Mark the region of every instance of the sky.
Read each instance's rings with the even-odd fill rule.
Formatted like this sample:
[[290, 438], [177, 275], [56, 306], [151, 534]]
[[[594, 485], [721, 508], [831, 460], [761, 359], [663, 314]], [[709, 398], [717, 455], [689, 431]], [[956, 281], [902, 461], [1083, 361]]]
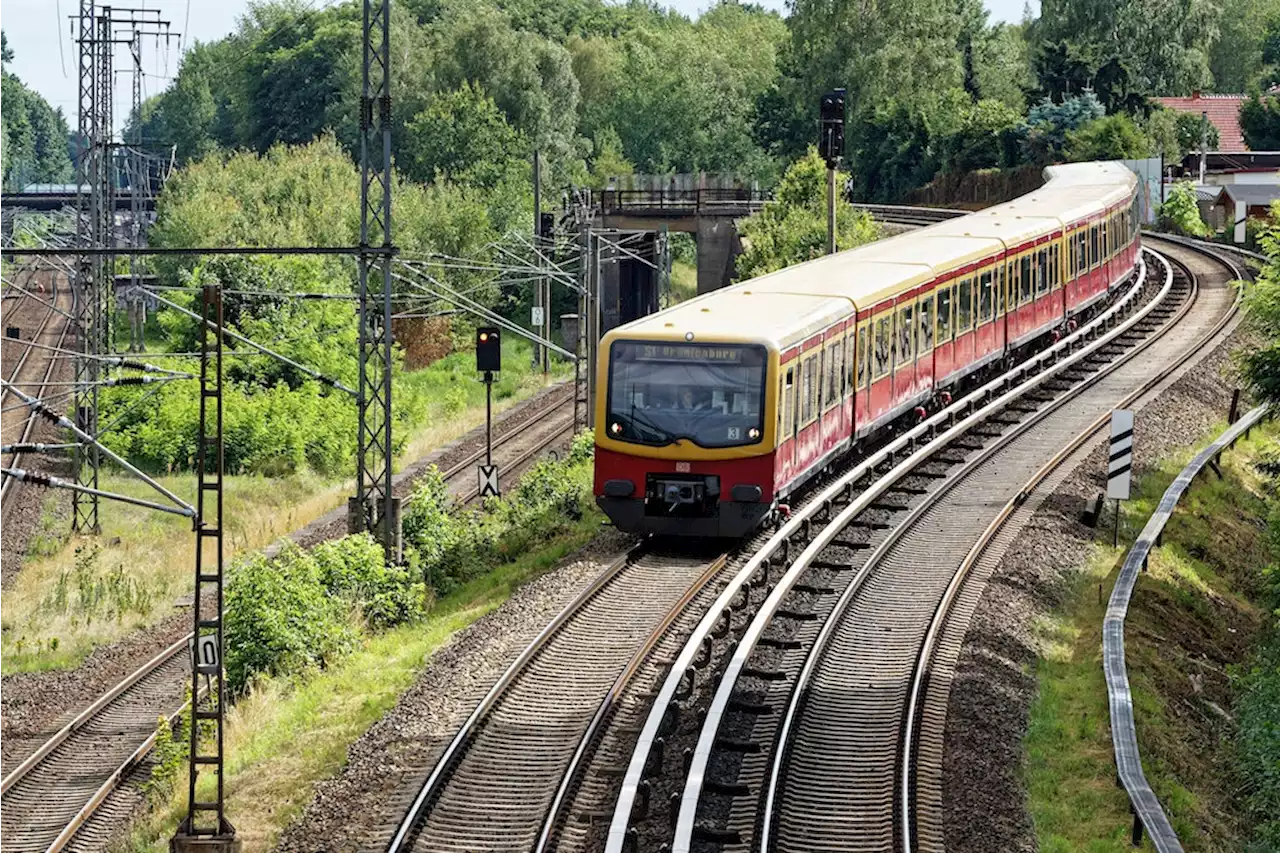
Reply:
[[[73, 127], [76, 114], [76, 46], [71, 37], [72, 15], [78, 8], [78, 0], [5, 0], [0, 21], [16, 57], [8, 69], [45, 97], [56, 108], [61, 108]], [[131, 7], [159, 10], [171, 23], [171, 31], [182, 35], [171, 38], [166, 46], [165, 41], [147, 37], [143, 42], [144, 98], [164, 89], [178, 66], [182, 49], [194, 39], [204, 42], [215, 40], [231, 32], [249, 0], [132, 0]], [[1022, 18], [1024, 0], [983, 0], [994, 21], [1016, 22]], [[117, 72], [115, 97], [117, 130], [124, 126], [131, 97], [131, 77]], [[686, 14], [695, 15], [710, 5], [709, 0], [672, 0], [667, 4]], [[127, 45], [120, 45], [114, 61], [117, 71], [131, 69]], [[765, 6], [785, 12], [785, 0], [757, 0]], [[306, 0], [317, 7], [330, 5], [335, 0]], [[1032, 9], [1038, 9], [1038, 0], [1033, 0]]]

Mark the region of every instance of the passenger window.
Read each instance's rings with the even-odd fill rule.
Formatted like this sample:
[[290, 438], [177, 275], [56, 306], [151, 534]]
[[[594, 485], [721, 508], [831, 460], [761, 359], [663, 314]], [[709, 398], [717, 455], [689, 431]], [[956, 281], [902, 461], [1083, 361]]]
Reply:
[[857, 331], [855, 327], [849, 327], [844, 344], [844, 395], [849, 395], [855, 387], [855, 349], [857, 338]]
[[841, 363], [842, 348], [840, 342], [836, 341], [827, 347], [827, 393], [825, 399], [825, 406], [829, 407], [838, 401], [841, 397], [840, 379], [843, 374], [843, 367]]
[[1006, 299], [1007, 265], [1003, 260], [997, 264], [996, 298], [997, 304], [997, 316], [1001, 316], [1005, 314], [1006, 310]]
[[875, 321], [876, 323], [874, 350], [875, 365], [873, 379], [878, 380], [888, 373], [891, 365], [891, 315], [885, 315]]
[[908, 305], [900, 310], [898, 320], [899, 357], [897, 363], [906, 364], [914, 361], [915, 354], [914, 339], [915, 326], [912, 307]]
[[991, 271], [981, 273], [979, 292], [979, 323], [984, 323], [992, 320], [994, 303], [992, 290], [993, 286], [993, 275]]
[[922, 355], [932, 349], [934, 336], [933, 317], [933, 295], [921, 299], [919, 305], [919, 353]]
[[795, 372], [793, 366], [786, 369], [783, 392], [783, 401], [779, 434], [781, 438], [794, 434], [794, 384]]
[[1033, 293], [1032, 265], [1030, 255], [1023, 255], [1019, 261], [1019, 272], [1020, 276], [1019, 291], [1019, 305], [1025, 304], [1031, 301]]
[[857, 373], [858, 377], [857, 384], [859, 388], [868, 386], [869, 370], [869, 348], [870, 324], [863, 324], [858, 328], [857, 337], [858, 341], [857, 360]]
[[1049, 275], [1048, 248], [1037, 251], [1037, 273], [1038, 271], [1036, 291], [1037, 295], [1044, 295], [1050, 289]]
[[957, 315], [956, 324], [956, 334], [959, 335], [971, 330], [973, 323], [973, 279], [966, 278], [961, 281], [957, 294], [956, 311]]
[[801, 398], [801, 414], [800, 421], [802, 426], [807, 425], [814, 417], [815, 401], [817, 397], [818, 386], [817, 379], [818, 358], [816, 354], [807, 358], [802, 362], [800, 394]]
[[949, 342], [953, 336], [953, 312], [952, 287], [948, 285], [938, 290], [937, 295], [938, 310], [937, 317], [937, 343]]

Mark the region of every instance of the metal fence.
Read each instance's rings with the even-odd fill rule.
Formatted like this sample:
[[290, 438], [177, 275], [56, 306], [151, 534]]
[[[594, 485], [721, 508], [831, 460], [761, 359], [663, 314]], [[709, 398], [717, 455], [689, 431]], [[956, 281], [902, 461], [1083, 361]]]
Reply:
[[1242, 417], [1189, 463], [1166, 490], [1157, 508], [1128, 553], [1110, 598], [1104, 622], [1103, 635], [1104, 668], [1109, 702], [1113, 745], [1119, 778], [1129, 796], [1134, 817], [1133, 841], [1139, 844], [1144, 827], [1159, 853], [1181, 853], [1183, 849], [1171, 824], [1149, 784], [1142, 769], [1137, 741], [1132, 697], [1125, 664], [1124, 623], [1129, 603], [1139, 572], [1145, 571], [1150, 550], [1156, 545], [1177, 504], [1199, 472], [1214, 459], [1269, 415], [1268, 406], [1260, 406]]

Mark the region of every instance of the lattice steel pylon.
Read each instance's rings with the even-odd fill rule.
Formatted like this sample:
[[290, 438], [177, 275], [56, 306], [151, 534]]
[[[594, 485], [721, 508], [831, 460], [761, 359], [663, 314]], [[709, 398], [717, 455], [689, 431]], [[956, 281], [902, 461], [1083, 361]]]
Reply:
[[[221, 284], [208, 284], [202, 289], [200, 337], [201, 366], [198, 438], [196, 460], [198, 483], [194, 527], [196, 544], [193, 622], [192, 712], [189, 739], [188, 809], [170, 848], [175, 851], [236, 851], [241, 846], [225, 813], [224, 778], [224, 740], [226, 692], [223, 662], [224, 539], [223, 316]], [[214, 775], [212, 792], [200, 785], [201, 775]]]
[[[380, 539], [387, 562], [400, 562], [401, 550], [399, 501], [392, 496], [392, 329], [392, 261], [393, 255], [391, 197], [392, 191], [390, 61], [390, 0], [363, 0], [363, 60], [360, 108], [361, 220], [359, 263], [359, 358], [357, 475], [356, 494], [349, 504], [349, 530], [370, 530]], [[370, 245], [380, 235], [381, 246]]]
[[[97, 234], [98, 143], [96, 24], [93, 0], [80, 0], [78, 15], [78, 150], [76, 176], [77, 246], [93, 247]], [[97, 260], [90, 255], [77, 256], [74, 289], [76, 348], [83, 355], [74, 360], [75, 386], [74, 403], [76, 424], [88, 434], [97, 435], [97, 398], [99, 362], [97, 358]], [[72, 530], [81, 533], [97, 533], [100, 529], [97, 495], [73, 492]], [[75, 476], [76, 484], [96, 490], [98, 486], [99, 454], [96, 445], [80, 443], [76, 449]]]

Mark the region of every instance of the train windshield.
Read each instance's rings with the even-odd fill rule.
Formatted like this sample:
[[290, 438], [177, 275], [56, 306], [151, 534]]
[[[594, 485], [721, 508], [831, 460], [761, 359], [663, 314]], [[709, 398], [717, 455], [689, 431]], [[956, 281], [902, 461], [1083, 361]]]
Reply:
[[762, 440], [766, 353], [762, 346], [748, 345], [617, 341], [611, 347], [606, 430], [612, 439], [662, 447], [683, 438], [708, 449], [756, 444]]

